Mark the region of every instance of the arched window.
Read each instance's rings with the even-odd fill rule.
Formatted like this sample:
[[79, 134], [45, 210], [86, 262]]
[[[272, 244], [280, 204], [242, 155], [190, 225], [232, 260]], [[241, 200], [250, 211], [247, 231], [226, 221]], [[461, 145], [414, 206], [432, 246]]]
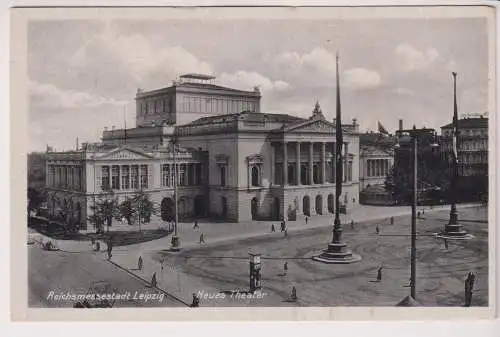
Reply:
[[252, 186], [260, 186], [259, 171], [258, 167], [257, 166], [253, 166], [251, 170], [251, 182]]

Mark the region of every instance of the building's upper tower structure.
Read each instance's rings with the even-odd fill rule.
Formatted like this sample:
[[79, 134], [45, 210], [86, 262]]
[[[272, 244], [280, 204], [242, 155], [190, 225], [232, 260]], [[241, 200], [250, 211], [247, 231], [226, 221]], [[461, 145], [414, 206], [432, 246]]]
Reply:
[[158, 125], [181, 125], [189, 123], [200, 118], [224, 114], [239, 113], [245, 111], [260, 112], [260, 101], [261, 95], [259, 90], [256, 86], [252, 91], [246, 91], [223, 87], [215, 84], [215, 77], [210, 75], [196, 74], [184, 74], [169, 87], [149, 91], [145, 91], [139, 88], [136, 94], [136, 127]]

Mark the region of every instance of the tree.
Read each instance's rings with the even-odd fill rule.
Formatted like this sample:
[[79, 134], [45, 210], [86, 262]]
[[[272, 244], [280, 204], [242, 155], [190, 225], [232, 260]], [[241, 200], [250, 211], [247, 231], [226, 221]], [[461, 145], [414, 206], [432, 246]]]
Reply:
[[123, 201], [120, 205], [120, 212], [123, 217], [126, 218], [129, 224], [133, 224], [137, 221], [139, 227], [140, 232], [141, 230], [141, 224], [150, 222], [152, 216], [160, 214], [159, 208], [150, 198], [150, 196], [143, 191], [139, 190], [134, 196]]
[[112, 192], [110, 192], [99, 195], [94, 205], [91, 206], [92, 214], [88, 220], [95, 226], [98, 231], [102, 230], [104, 225], [108, 226], [107, 227], [107, 231], [109, 231], [109, 228], [112, 224], [113, 218], [119, 215], [119, 207], [117, 199]]

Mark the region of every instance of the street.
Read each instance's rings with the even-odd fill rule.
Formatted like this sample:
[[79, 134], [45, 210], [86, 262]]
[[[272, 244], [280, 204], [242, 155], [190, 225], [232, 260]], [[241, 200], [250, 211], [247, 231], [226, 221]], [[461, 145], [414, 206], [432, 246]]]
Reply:
[[[394, 226], [380, 220], [355, 226], [354, 231], [347, 226], [344, 230], [344, 240], [353, 251], [361, 255], [363, 261], [348, 265], [328, 265], [312, 261], [311, 257], [323, 250], [331, 239], [331, 228], [317, 228], [290, 234], [286, 237], [281, 233], [272, 233], [265, 237], [257, 237], [185, 250], [178, 255], [159, 250], [154, 258], [158, 260], [164, 259], [165, 264], [172, 265], [192, 279], [192, 283], [198, 286], [190, 292], [210, 292], [248, 289], [248, 251], [262, 253], [262, 266], [263, 298], [236, 301], [229, 298], [207, 299], [202, 305], [211, 306], [393, 306], [409, 293], [409, 231], [410, 217], [404, 216], [395, 219]], [[460, 212], [461, 218], [471, 222], [464, 222], [465, 228], [476, 238], [463, 241], [449, 241], [449, 248], [445, 249], [443, 241], [435, 238], [433, 234], [441, 229], [447, 220], [448, 211], [425, 214], [418, 222], [418, 231], [421, 235], [417, 240], [417, 299], [423, 306], [463, 306], [464, 279], [469, 271], [475, 272], [477, 276], [472, 306], [488, 306], [488, 257], [486, 208], [470, 208]], [[295, 285], [299, 299], [295, 304], [286, 301]], [[376, 282], [377, 270], [382, 265], [382, 282]], [[375, 233], [376, 223], [380, 225], [380, 236]], [[285, 276], [283, 264], [288, 261], [288, 270]]]
[[[62, 294], [82, 295], [87, 294], [95, 282], [109, 284], [111, 288], [103, 291], [123, 295], [130, 294], [129, 299], [115, 300], [114, 307], [155, 307], [162, 306], [173, 307], [186, 306], [178, 301], [166, 296], [158, 298], [159, 291], [148, 287], [142, 282], [111, 264], [103, 259], [104, 255], [91, 252], [71, 253], [56, 251], [45, 251], [36, 245], [29, 245], [28, 250], [28, 306], [40, 308], [49, 307], [72, 307], [76, 300], [57, 300], [57, 295]], [[156, 298], [148, 300], [139, 299], [141, 294], [157, 294]]]

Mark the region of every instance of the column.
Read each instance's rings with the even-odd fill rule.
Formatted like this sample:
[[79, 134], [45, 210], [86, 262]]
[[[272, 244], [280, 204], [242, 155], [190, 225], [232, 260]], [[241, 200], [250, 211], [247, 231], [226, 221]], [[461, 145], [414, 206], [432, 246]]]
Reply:
[[196, 164], [193, 164], [193, 185], [197, 186], [197, 169], [198, 163], [194, 163]]
[[296, 185], [301, 185], [301, 172], [300, 168], [301, 164], [300, 155], [300, 142], [296, 142]]
[[343, 172], [343, 181], [345, 182], [347, 181], [347, 177], [348, 161], [347, 155], [348, 153], [348, 145], [346, 141], [344, 144], [344, 150], [343, 167], [344, 167]]
[[275, 144], [273, 143], [271, 143], [271, 178], [270, 176], [271, 185], [275, 184], [276, 183], [275, 178], [275, 168], [276, 164], [275, 159]]
[[326, 143], [322, 141], [321, 146], [321, 184], [325, 184], [326, 172]]
[[309, 146], [309, 185], [313, 185], [314, 183], [314, 173], [313, 175], [314, 164], [313, 159], [314, 161], [313, 154], [313, 147], [314, 143], [310, 141]]
[[282, 176], [283, 180], [282, 185], [285, 186], [288, 184], [288, 159], [287, 146], [287, 142], [285, 141], [283, 141], [283, 158], [282, 169], [283, 173]]

